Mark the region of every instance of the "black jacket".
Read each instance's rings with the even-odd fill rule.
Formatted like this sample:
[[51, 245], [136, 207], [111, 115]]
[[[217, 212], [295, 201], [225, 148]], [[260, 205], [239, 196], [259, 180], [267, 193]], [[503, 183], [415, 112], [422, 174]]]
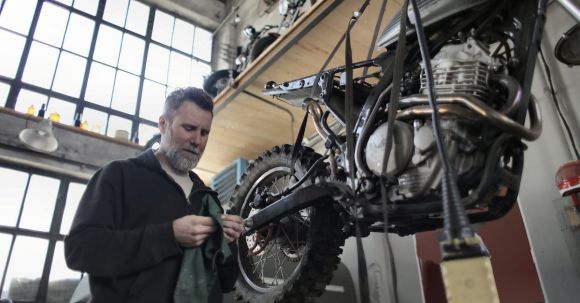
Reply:
[[[161, 167], [157, 159], [151, 150], [147, 150], [135, 158], [111, 162], [96, 173], [91, 179], [81, 200], [69, 234], [65, 239], [65, 255], [68, 266], [72, 269], [89, 273], [93, 302], [171, 302], [182, 259], [182, 251], [174, 238], [172, 222], [181, 216], [199, 213], [199, 195], [206, 194], [210, 191], [195, 174], [190, 173], [195, 186], [189, 196], [189, 204], [179, 185], [171, 179]], [[237, 277], [236, 257], [230, 257], [223, 266], [218, 267], [219, 280], [211, 291], [208, 302], [222, 302], [222, 292], [230, 292]], [[235, 245], [231, 245], [233, 256], [237, 255]]]

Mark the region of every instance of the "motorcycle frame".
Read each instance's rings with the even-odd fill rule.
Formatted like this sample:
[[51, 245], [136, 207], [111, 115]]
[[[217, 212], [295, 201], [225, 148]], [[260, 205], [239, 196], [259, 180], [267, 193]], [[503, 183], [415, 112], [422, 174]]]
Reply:
[[[521, 0], [511, 4], [509, 18], [502, 25], [505, 35], [514, 40], [513, 57], [519, 61], [509, 62], [510, 73], [522, 85], [522, 104], [516, 114], [516, 121], [523, 125], [531, 97], [531, 88], [534, 70], [546, 16], [547, 0]], [[297, 93], [291, 92], [301, 89], [311, 87], [310, 96], [317, 95], [337, 121], [344, 126], [344, 103], [332, 100], [336, 75], [345, 71], [346, 66], [324, 71], [320, 74], [285, 83], [279, 87], [270, 83], [266, 84], [265, 95], [288, 94], [284, 96], [293, 105], [307, 107], [312, 100], [303, 90]], [[249, 234], [268, 223], [276, 220], [285, 214], [303, 209], [317, 203], [327, 203], [336, 191], [349, 191], [336, 184], [330, 184], [334, 189], [318, 184], [314, 184], [309, 187], [303, 188], [267, 206], [246, 220], [245, 235]], [[397, 214], [409, 214], [441, 211], [441, 203], [434, 201], [414, 205], [400, 205], [389, 210], [389, 222], [393, 224], [387, 227], [374, 225], [369, 227], [369, 231], [384, 232], [393, 232], [403, 235], [435, 229], [443, 225], [443, 217], [424, 218], [419, 224], [411, 217], [401, 216]], [[373, 121], [369, 120], [371, 110], [378, 101], [379, 94], [392, 83], [392, 74], [394, 51], [390, 51], [372, 60], [354, 63], [353, 68], [376, 66], [381, 67], [383, 75], [367, 96], [363, 105], [358, 104], [355, 96], [354, 111], [357, 117], [355, 128], [356, 140], [365, 140], [359, 136]], [[495, 220], [506, 214], [513, 206], [516, 200], [520, 181], [519, 177], [509, 181], [516, 186], [518, 190], [510, 190], [502, 200], [510, 203], [490, 204], [487, 211], [467, 214], [471, 223], [475, 223]], [[523, 168], [523, 151], [525, 147], [520, 138], [505, 134], [499, 137], [492, 149], [501, 149], [508, 143], [514, 148], [514, 152], [519, 154], [512, 165], [517, 176], [521, 175]], [[466, 26], [485, 14], [481, 14], [458, 24], [463, 27], [458, 30], [454, 28], [442, 31], [450, 36], [443, 35], [438, 41], [429, 41], [431, 54], [436, 54], [447, 40]], [[418, 45], [411, 41], [405, 65], [414, 66], [420, 60]], [[486, 183], [478, 187], [476, 194], [463, 201], [465, 206], [471, 206], [477, 203], [477, 198], [484, 194]], [[345, 152], [344, 143], [331, 141], [336, 140], [336, 135], [326, 133], [327, 148], [337, 148]], [[487, 161], [483, 174], [490, 181], [494, 170], [488, 163], [496, 163], [492, 159]], [[382, 209], [380, 205], [374, 205], [377, 219], [382, 217]], [[343, 213], [350, 217], [351, 222], [358, 213], [344, 209]], [[314, 123], [326, 130], [322, 116]], [[359, 199], [364, 207], [374, 207], [365, 199]], [[367, 220], [370, 226], [374, 220]]]

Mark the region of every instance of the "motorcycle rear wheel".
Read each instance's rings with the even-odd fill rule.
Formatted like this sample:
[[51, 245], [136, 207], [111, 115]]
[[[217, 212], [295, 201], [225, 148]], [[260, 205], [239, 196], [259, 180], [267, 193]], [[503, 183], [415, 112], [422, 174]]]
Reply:
[[235, 70], [224, 69], [226, 70], [220, 70], [216, 71], [209, 76], [205, 81], [203, 87], [204, 91], [206, 91], [211, 97], [215, 97], [223, 90], [229, 85], [230, 80], [230, 73], [234, 79], [240, 74]]
[[[238, 239], [238, 263], [239, 273], [235, 288], [235, 298], [240, 301], [255, 303], [286, 302], [305, 302], [314, 297], [322, 295], [340, 261], [338, 257], [342, 252], [345, 237], [341, 229], [341, 221], [331, 202], [327, 201], [289, 215], [278, 222], [262, 229], [252, 235]], [[321, 156], [309, 148], [302, 148], [295, 164], [295, 177], [290, 176], [290, 168], [292, 147], [288, 145], [275, 147], [261, 156], [249, 166], [232, 196], [231, 207], [235, 212], [245, 218], [258, 211], [250, 206], [258, 188], [265, 189], [273, 194], [282, 191], [302, 177], [310, 167]], [[313, 180], [308, 180], [302, 186], [310, 185]]]
[[269, 35], [259, 38], [251, 48], [249, 58], [249, 62], [252, 62], [262, 54], [266, 48], [272, 44], [278, 37], [274, 35]]

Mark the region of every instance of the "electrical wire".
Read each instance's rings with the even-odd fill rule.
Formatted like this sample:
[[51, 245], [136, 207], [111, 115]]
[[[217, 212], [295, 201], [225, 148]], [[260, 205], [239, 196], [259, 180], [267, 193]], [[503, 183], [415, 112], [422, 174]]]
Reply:
[[541, 47], [539, 47], [540, 58], [541, 58], [544, 67], [550, 90], [556, 110], [564, 126], [567, 136], [575, 154], [576, 160], [580, 160], [580, 154], [577, 147], [574, 137], [568, 122], [561, 110], [560, 106], [559, 101], [555, 92], [550, 69], [547, 63], [545, 58]]
[[444, 223], [444, 227], [446, 240], [457, 239], [462, 239], [468, 237], [473, 237], [474, 233], [470, 225], [462, 203], [457, 182], [455, 173], [450, 164], [445, 146], [444, 147], [441, 131], [438, 109], [434, 87], [434, 81], [432, 71], [430, 54], [421, 19], [420, 12], [416, 0], [410, 0], [413, 8], [413, 14], [415, 18], [415, 27], [419, 46], [425, 70], [428, 95], [430, 105], [433, 109], [432, 114], [432, 126], [438, 152], [444, 170], [441, 183]]

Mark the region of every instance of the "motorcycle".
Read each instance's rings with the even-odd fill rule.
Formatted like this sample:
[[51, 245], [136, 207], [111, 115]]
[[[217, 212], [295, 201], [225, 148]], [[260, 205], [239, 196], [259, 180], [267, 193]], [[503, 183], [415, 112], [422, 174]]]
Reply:
[[288, 28], [300, 17], [301, 13], [300, 9], [304, 4], [306, 0], [283, 0], [279, 2], [279, 14], [283, 17], [279, 25], [267, 25], [258, 31], [251, 25], [246, 26], [242, 31], [243, 34], [248, 40], [245, 46], [236, 47], [235, 68], [219, 70], [214, 72], [205, 79], [203, 88], [210, 96], [215, 97], [225, 88], [234, 83], [234, 79], [270, 45], [281, 35], [277, 32], [273, 32], [272, 29]]
[[[230, 212], [245, 217], [245, 232], [238, 242], [239, 279], [236, 283], [236, 297], [246, 302], [304, 302], [323, 293], [335, 270], [346, 238], [359, 234], [363, 237], [374, 231], [408, 235], [445, 226], [448, 218], [442, 202], [449, 193], [443, 168], [448, 164], [457, 177], [457, 200], [470, 223], [485, 222], [502, 217], [512, 208], [518, 195], [526, 146], [521, 140], [533, 141], [540, 136], [542, 124], [538, 103], [530, 91], [534, 68], [546, 12], [547, 0], [419, 0], [417, 4], [421, 19], [413, 18], [411, 4], [406, 14], [399, 12], [383, 32], [377, 45], [387, 51], [373, 59], [323, 71], [317, 74], [282, 83], [268, 82], [263, 92], [306, 110], [325, 144], [326, 151], [323, 156], [300, 144], [277, 146], [263, 154], [250, 164], [230, 199]], [[430, 104], [430, 90], [435, 92], [440, 119], [435, 122]], [[353, 70], [375, 68], [377, 72], [351, 79]], [[328, 122], [331, 115], [343, 128], [342, 133], [332, 129]], [[426, 37], [423, 44], [416, 34], [420, 19]], [[441, 158], [438, 146], [441, 142], [447, 151], [448, 162]], [[429, 51], [430, 67], [420, 55], [426, 45]], [[398, 46], [407, 51], [401, 51], [402, 63], [396, 61]], [[398, 65], [402, 68], [397, 77], [393, 74]], [[433, 137], [437, 130], [441, 135], [439, 141]], [[523, 126], [528, 113], [529, 127]], [[400, 22], [408, 15], [411, 22]], [[401, 91], [391, 95], [393, 89]]]

